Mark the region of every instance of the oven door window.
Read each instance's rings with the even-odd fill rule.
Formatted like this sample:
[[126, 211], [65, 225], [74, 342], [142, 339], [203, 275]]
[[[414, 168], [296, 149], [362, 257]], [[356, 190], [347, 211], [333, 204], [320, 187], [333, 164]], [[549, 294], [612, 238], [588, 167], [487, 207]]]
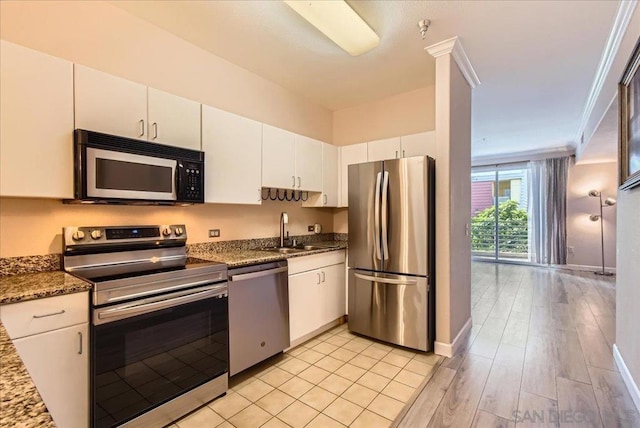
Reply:
[[148, 410], [174, 398], [227, 372], [228, 368], [228, 320], [227, 297], [206, 299], [93, 327], [93, 413], [94, 427], [112, 427], [134, 418]]
[[87, 197], [131, 199], [176, 200], [176, 171], [177, 161], [172, 160], [92, 148], [87, 148]]

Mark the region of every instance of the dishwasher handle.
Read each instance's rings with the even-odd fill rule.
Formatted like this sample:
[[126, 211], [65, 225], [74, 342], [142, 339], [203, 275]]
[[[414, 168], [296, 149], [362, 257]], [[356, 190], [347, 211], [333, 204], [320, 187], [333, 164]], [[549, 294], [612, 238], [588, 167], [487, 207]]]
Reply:
[[242, 274], [232, 275], [229, 278], [230, 281], [235, 282], [253, 279], [267, 276], [274, 275], [279, 273], [288, 272], [288, 266], [254, 272]]

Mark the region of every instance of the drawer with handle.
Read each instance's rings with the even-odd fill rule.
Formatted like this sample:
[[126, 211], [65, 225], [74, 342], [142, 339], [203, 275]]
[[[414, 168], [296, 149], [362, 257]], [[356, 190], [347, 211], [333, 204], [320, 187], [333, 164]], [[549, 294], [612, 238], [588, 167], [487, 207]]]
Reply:
[[88, 322], [89, 307], [88, 292], [81, 292], [66, 295], [44, 298], [0, 306], [0, 318], [11, 339], [16, 339], [73, 325]]

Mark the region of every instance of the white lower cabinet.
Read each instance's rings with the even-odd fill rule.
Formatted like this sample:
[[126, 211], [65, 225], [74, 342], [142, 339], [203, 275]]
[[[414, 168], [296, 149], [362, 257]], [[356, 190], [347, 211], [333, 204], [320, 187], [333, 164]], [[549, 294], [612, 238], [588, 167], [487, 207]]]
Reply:
[[290, 328], [290, 340], [293, 342], [320, 327], [321, 312], [319, 303], [321, 296], [319, 284], [319, 274], [316, 270], [289, 276], [289, 306]]
[[0, 306], [0, 318], [3, 324], [56, 426], [68, 428], [84, 428], [89, 426], [89, 326], [88, 322], [89, 306], [88, 293], [81, 292]]
[[86, 323], [14, 340], [14, 344], [50, 414], [58, 427], [81, 428], [88, 426], [89, 420], [89, 410], [88, 323]]
[[310, 334], [338, 319], [345, 314], [345, 257], [344, 250], [289, 259], [289, 301], [290, 335], [291, 345], [294, 346], [307, 339]]
[[345, 266], [344, 262], [339, 264], [325, 267], [320, 269], [321, 277], [321, 292], [320, 296], [321, 308], [321, 320], [328, 322], [334, 321], [345, 314], [345, 292], [344, 294], [345, 285], [344, 278]]

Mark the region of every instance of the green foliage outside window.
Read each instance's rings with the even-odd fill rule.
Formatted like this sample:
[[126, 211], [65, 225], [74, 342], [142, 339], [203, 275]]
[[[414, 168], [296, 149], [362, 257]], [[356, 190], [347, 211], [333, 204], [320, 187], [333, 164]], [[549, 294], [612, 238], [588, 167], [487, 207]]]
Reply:
[[[500, 252], [517, 253], [528, 253], [528, 215], [526, 210], [519, 207], [518, 201], [508, 200], [498, 204], [498, 235]], [[482, 252], [485, 251], [495, 251], [495, 244], [494, 240], [495, 228], [495, 205], [481, 211], [472, 218], [472, 251]]]

